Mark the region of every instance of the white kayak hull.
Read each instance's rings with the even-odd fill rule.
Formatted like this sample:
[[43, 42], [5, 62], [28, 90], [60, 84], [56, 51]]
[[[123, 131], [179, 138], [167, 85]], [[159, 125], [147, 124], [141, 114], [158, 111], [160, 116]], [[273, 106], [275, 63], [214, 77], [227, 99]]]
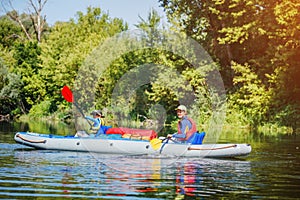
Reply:
[[128, 155], [126, 154], [139, 155], [162, 155], [171, 156], [194, 157], [239, 157], [248, 155], [251, 151], [251, 145], [247, 144], [206, 144], [196, 145], [175, 143], [170, 141], [166, 144], [163, 142], [160, 148], [156, 150], [152, 148], [150, 142], [146, 140], [115, 139], [92, 137], [85, 137], [63, 136], [23, 132], [16, 133], [14, 138], [16, 142], [37, 149], [57, 150], [68, 151], [94, 152], [98, 153], [121, 154]]

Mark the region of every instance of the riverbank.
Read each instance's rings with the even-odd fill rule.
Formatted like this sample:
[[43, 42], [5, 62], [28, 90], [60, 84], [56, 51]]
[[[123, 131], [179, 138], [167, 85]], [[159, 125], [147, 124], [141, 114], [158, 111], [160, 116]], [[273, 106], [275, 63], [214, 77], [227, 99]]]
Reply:
[[[50, 116], [37, 118], [31, 117], [27, 115], [24, 115], [19, 118], [15, 120], [10, 120], [9, 123], [16, 123], [22, 125], [21, 129], [26, 129], [29, 131], [42, 133], [49, 134], [49, 133], [56, 134], [67, 135], [71, 133], [76, 133], [76, 128], [75, 121], [71, 117], [67, 120], [63, 120], [56, 116]], [[265, 126], [260, 126], [255, 129], [250, 126], [243, 126], [239, 125], [239, 126], [233, 124], [225, 123], [222, 128], [222, 134], [226, 134], [230, 132], [233, 132], [239, 135], [247, 135], [251, 134], [275, 136], [284, 134], [287, 135], [292, 135], [290, 134], [296, 135], [300, 134], [300, 129], [294, 130], [290, 127], [280, 126], [271, 124], [263, 125]], [[166, 126], [160, 131], [159, 135], [165, 136], [167, 134], [171, 132], [176, 131], [176, 122], [173, 123]], [[198, 130], [202, 131], [206, 131], [209, 129], [209, 125], [198, 125]], [[136, 124], [136, 125], [140, 124], [136, 122], [130, 124]]]

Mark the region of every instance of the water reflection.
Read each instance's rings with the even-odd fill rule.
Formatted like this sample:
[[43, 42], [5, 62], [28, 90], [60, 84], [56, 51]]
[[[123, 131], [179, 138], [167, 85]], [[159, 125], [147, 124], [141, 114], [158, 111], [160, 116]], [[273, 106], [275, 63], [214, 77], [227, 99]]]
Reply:
[[[249, 180], [249, 176], [251, 173], [251, 166], [250, 162], [246, 161], [236, 160], [222, 160], [208, 159], [204, 159], [200, 161], [196, 160], [192, 161], [188, 160], [185, 162], [181, 162], [176, 165], [178, 170], [176, 174], [177, 175], [176, 180], [177, 181], [176, 188], [177, 195], [194, 196], [213, 196], [231, 191], [231, 193], [247, 193], [244, 188], [248, 188], [247, 182], [252, 180]], [[244, 177], [237, 177], [237, 173], [243, 176]]]
[[257, 137], [253, 134], [238, 136], [234, 133], [221, 137], [222, 142], [245, 142], [250, 140], [254, 151], [245, 160], [231, 159], [224, 160], [214, 159], [172, 158], [153, 156], [126, 156], [103, 154], [96, 154], [72, 152], [48, 151], [33, 150], [13, 142], [14, 131], [19, 131], [20, 126], [13, 123], [1, 128], [0, 141], [0, 198], [8, 199], [25, 198], [89, 198], [102, 199], [106, 198], [119, 199], [146, 198], [161, 199], [265, 199], [297, 199], [300, 191], [300, 152], [299, 148], [300, 140], [299, 136]]
[[[142, 196], [163, 198], [173, 196], [181, 197], [184, 196], [210, 196], [219, 193], [221, 194], [230, 191], [242, 192], [240, 191], [248, 187], [245, 178], [249, 181], [249, 173], [251, 173], [251, 166], [248, 161], [203, 159], [199, 160], [183, 159], [179, 159], [170, 165], [168, 158], [156, 158], [144, 156], [128, 156], [106, 155], [98, 155], [98, 158], [88, 153], [45, 151], [37, 151], [15, 151], [15, 160], [19, 166], [15, 173], [27, 174], [22, 176], [19, 185], [27, 184], [27, 191], [21, 191], [24, 193], [34, 191], [40, 195], [49, 195], [58, 194], [73, 197], [79, 195], [83, 197], [116, 196]], [[36, 185], [48, 189], [36, 192]], [[32, 190], [28, 189], [32, 186]]]
[[25, 131], [40, 133], [47, 134], [68, 135], [72, 134], [72, 135], [76, 132], [75, 128], [73, 124], [68, 125], [60, 121], [50, 121], [44, 120], [46, 121], [38, 120], [27, 120], [29, 121], [18, 122], [12, 121], [6, 122], [0, 122], [0, 133], [4, 133], [2, 134], [22, 131], [27, 132]]

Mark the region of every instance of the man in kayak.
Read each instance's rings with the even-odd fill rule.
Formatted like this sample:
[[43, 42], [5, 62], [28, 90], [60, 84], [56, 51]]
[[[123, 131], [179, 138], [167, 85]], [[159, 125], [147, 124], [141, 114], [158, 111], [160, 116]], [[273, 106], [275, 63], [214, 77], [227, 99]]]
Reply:
[[194, 121], [194, 120], [187, 116], [187, 110], [186, 106], [182, 105], [179, 105], [177, 109], [177, 115], [180, 120], [178, 122], [177, 128], [178, 132], [174, 134], [168, 134], [167, 137], [170, 138], [175, 138], [176, 141], [184, 142], [186, 141], [194, 135], [197, 131], [196, 124]]

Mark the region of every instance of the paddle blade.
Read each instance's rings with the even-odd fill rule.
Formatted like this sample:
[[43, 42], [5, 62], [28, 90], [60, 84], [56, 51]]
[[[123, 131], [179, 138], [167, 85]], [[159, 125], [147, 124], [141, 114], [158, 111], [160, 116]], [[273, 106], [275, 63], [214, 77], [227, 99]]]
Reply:
[[155, 150], [157, 150], [161, 147], [162, 143], [162, 140], [155, 138], [151, 140], [150, 143], [151, 147]]
[[63, 97], [64, 97], [65, 100], [71, 103], [75, 102], [74, 101], [73, 94], [69, 87], [68, 86], [64, 86], [61, 92]]

